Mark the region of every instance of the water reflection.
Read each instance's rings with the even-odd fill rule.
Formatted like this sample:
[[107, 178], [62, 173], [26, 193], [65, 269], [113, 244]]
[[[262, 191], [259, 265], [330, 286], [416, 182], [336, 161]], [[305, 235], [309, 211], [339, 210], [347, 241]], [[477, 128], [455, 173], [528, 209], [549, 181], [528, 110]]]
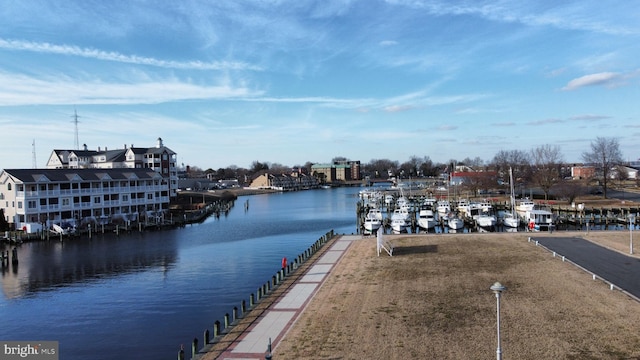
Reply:
[[61, 242], [57, 240], [25, 243], [17, 247], [19, 263], [8, 268], [2, 268], [2, 288], [5, 298], [10, 299], [26, 296], [39, 291], [45, 291], [79, 283], [85, 283], [94, 280], [144, 270], [155, 266], [167, 271], [176, 263], [177, 253], [175, 236], [154, 237], [150, 234], [134, 234], [120, 237], [113, 235], [95, 236], [91, 239], [72, 239]]

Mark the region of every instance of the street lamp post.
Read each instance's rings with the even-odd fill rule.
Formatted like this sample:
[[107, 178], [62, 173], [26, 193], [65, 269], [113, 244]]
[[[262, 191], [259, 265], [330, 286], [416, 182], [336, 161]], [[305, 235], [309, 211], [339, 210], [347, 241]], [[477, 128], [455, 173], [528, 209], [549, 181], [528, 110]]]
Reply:
[[499, 283], [500, 282], [495, 282], [490, 288], [496, 296], [497, 304], [497, 351], [496, 349], [497, 360], [501, 360], [502, 358], [501, 342], [500, 333], [500, 301], [501, 293], [506, 290], [506, 287]]
[[629, 217], [629, 221], [630, 239], [630, 253], [632, 256], [633, 252], [633, 235], [632, 237], [633, 232], [633, 228], [635, 221], [635, 217], [633, 214], [629, 214], [628, 219]]

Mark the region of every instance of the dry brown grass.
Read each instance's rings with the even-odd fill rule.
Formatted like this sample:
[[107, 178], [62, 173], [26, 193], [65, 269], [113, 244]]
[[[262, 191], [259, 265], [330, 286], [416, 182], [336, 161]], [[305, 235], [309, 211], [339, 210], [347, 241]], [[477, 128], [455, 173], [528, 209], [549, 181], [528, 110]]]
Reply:
[[[410, 235], [391, 237], [396, 249], [393, 257], [376, 256], [374, 238], [355, 241], [295, 325], [275, 349], [274, 358], [301, 359], [493, 359], [496, 352], [496, 299], [488, 288], [497, 280], [508, 288], [501, 300], [503, 358], [511, 359], [640, 359], [640, 304], [618, 291], [611, 291], [602, 281], [593, 281], [589, 275], [526, 241], [527, 233], [514, 234]], [[592, 233], [587, 236], [604, 235], [610, 247], [628, 245], [628, 233]], [[552, 236], [572, 236], [577, 234], [555, 233]]]

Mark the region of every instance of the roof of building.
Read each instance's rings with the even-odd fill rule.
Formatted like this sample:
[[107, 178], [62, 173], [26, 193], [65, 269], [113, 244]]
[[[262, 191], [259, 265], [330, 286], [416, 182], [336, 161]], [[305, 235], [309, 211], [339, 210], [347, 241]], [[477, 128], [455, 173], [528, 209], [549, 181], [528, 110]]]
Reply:
[[121, 180], [144, 179], [153, 179], [162, 178], [162, 175], [150, 169], [125, 168], [103, 169], [93, 169], [5, 169], [4, 172], [17, 179], [25, 183], [44, 182], [50, 182], [71, 181], [75, 180], [80, 181]]

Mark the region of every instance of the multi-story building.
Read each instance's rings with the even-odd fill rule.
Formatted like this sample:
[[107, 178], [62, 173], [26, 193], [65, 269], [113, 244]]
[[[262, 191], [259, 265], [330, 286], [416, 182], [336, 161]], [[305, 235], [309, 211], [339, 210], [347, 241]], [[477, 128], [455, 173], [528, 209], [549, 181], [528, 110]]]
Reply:
[[284, 174], [276, 175], [265, 172], [255, 177], [249, 186], [253, 188], [272, 189], [282, 191], [292, 191], [306, 189], [317, 188], [319, 184], [315, 177], [295, 172], [291, 174]]
[[322, 179], [325, 182], [330, 183], [338, 181], [344, 181], [359, 180], [361, 179], [360, 166], [360, 161], [337, 161], [331, 164], [314, 164], [311, 168], [312, 174], [317, 177]]
[[60, 224], [66, 222], [76, 225], [87, 223], [101, 223], [114, 222], [119, 219], [123, 221], [145, 220], [152, 216], [158, 216], [168, 209], [170, 198], [170, 189], [166, 178], [151, 168], [120, 168], [98, 169], [94, 168], [86, 169], [77, 168], [55, 169], [11, 169], [0, 171], [0, 206], [3, 210], [6, 221], [18, 229], [23, 229], [29, 232], [37, 232], [42, 228], [42, 224]]
[[159, 173], [168, 183], [171, 198], [176, 195], [178, 187], [177, 156], [175, 152], [163, 145], [162, 139], [158, 138], [155, 147], [148, 148], [142, 147], [126, 146], [122, 149], [108, 150], [107, 148], [94, 150], [89, 150], [85, 144], [82, 150], [53, 150], [46, 165], [47, 169], [88, 169], [125, 168], [150, 169]]

